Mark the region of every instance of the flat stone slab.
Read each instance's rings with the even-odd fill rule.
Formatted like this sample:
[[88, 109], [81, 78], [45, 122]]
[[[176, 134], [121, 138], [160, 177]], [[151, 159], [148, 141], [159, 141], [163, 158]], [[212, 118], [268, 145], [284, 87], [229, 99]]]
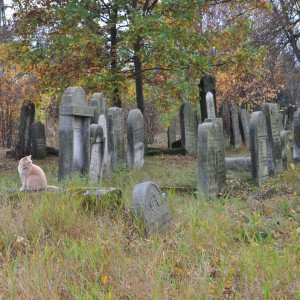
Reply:
[[251, 157], [229, 157], [225, 158], [225, 164], [226, 170], [229, 170], [243, 172], [251, 172]]
[[186, 155], [187, 153], [186, 149], [182, 148], [167, 149], [157, 148], [146, 148], [145, 151], [145, 156], [149, 156], [164, 155], [177, 155], [181, 154], [182, 155]]

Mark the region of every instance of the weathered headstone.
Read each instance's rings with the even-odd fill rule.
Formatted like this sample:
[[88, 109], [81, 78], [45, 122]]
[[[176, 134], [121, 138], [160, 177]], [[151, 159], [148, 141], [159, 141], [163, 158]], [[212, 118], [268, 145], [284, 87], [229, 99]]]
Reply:
[[171, 124], [168, 128], [167, 134], [168, 142], [168, 148], [172, 148], [172, 143], [176, 141], [176, 134], [175, 127], [172, 125]]
[[300, 160], [300, 109], [299, 109], [295, 112], [294, 117], [293, 123], [294, 139], [293, 152], [293, 156], [294, 160], [299, 162]]
[[32, 144], [31, 142], [32, 147], [32, 151], [31, 151], [33, 158], [40, 159], [45, 159], [47, 155], [46, 148], [46, 142], [45, 129], [43, 124], [39, 121], [35, 122], [31, 125], [31, 138]]
[[231, 103], [229, 107], [230, 109], [231, 130], [230, 135], [230, 144], [235, 148], [239, 148], [241, 145], [241, 136], [239, 124], [238, 113], [238, 109], [235, 104]]
[[251, 164], [252, 180], [258, 185], [260, 185], [267, 180], [269, 176], [268, 165], [268, 160], [267, 137], [267, 131], [265, 115], [260, 111], [256, 112], [253, 112], [250, 121], [250, 144], [251, 160]]
[[129, 112], [127, 120], [127, 141], [128, 139], [127, 148], [127, 166], [130, 168], [135, 168], [139, 169], [143, 167], [144, 163], [144, 154], [145, 150], [144, 141], [144, 119], [142, 114], [139, 109], [134, 109]]
[[283, 165], [283, 167], [285, 170], [290, 168], [290, 164], [292, 163], [292, 155], [289, 138], [289, 134], [288, 131], [284, 130], [280, 132], [281, 144], [282, 154], [281, 154]]
[[[209, 75], [206, 75], [201, 78], [199, 86], [200, 92], [200, 100], [201, 118], [203, 123], [206, 118], [215, 118], [217, 115], [216, 95], [215, 82], [215, 78]], [[210, 91], [213, 97], [212, 98], [212, 102], [210, 93], [207, 98], [207, 95]], [[213, 112], [214, 109], [214, 114]], [[209, 110], [209, 115], [208, 113]]]
[[262, 104], [261, 108], [266, 118], [267, 129], [268, 135], [268, 147], [269, 169], [269, 175], [276, 175], [283, 172], [283, 168], [281, 154], [281, 150], [280, 127], [281, 129], [280, 121], [277, 104], [273, 103], [266, 103]]
[[136, 216], [142, 220], [146, 233], [154, 233], [163, 230], [168, 224], [170, 220], [168, 209], [168, 203], [165, 195], [161, 191], [152, 181], [141, 183], [135, 186], [133, 192], [133, 212]]
[[123, 167], [125, 165], [125, 161], [124, 130], [124, 118], [123, 113], [121, 108], [116, 107], [108, 108], [109, 138], [109, 142], [108, 144], [110, 148], [109, 150], [111, 154], [111, 160], [112, 168], [114, 169]]
[[251, 172], [251, 157], [227, 157], [225, 158], [226, 170], [230, 170], [242, 172]]
[[92, 181], [98, 182], [98, 180], [102, 177], [102, 173], [104, 157], [104, 151], [105, 139], [103, 136], [103, 130], [101, 126], [102, 125], [95, 124], [91, 124], [90, 126], [90, 130], [91, 152], [91, 157], [90, 162], [89, 175]]
[[230, 142], [231, 130], [231, 124], [230, 109], [229, 104], [225, 103], [223, 103], [220, 109], [220, 110], [219, 114], [223, 121], [224, 138], [226, 146], [227, 144], [228, 146]]
[[183, 103], [180, 108], [180, 120], [181, 136], [182, 148], [186, 149], [187, 153], [189, 154], [193, 154], [197, 152], [197, 123], [198, 125], [197, 117], [196, 113], [188, 103]]
[[218, 194], [219, 187], [218, 182], [218, 143], [219, 127], [216, 122], [207, 119], [206, 121], [198, 126], [198, 197], [205, 197], [210, 195], [214, 196]]
[[103, 93], [94, 93], [91, 98], [89, 102], [89, 106], [94, 109], [94, 115], [91, 119], [91, 124], [97, 124], [99, 117], [102, 114], [107, 115], [107, 108], [106, 99]]
[[217, 157], [218, 175], [218, 187], [219, 191], [220, 189], [226, 182], [226, 175], [225, 156], [224, 134], [223, 127], [223, 122], [222, 118], [217, 118], [212, 120], [217, 124], [218, 128], [218, 132], [217, 143], [218, 147], [217, 152]]
[[31, 126], [34, 121], [35, 113], [35, 105], [32, 103], [28, 101], [24, 101], [22, 106], [21, 109], [19, 127], [18, 141], [16, 147], [16, 155], [18, 159], [19, 159], [31, 153]]
[[88, 106], [85, 91], [80, 87], [68, 87], [62, 95], [62, 103], [59, 108], [59, 179], [64, 179], [71, 176], [73, 172], [78, 172], [82, 174], [88, 173], [90, 165], [90, 119], [94, 114], [94, 110]]
[[250, 131], [249, 127], [250, 117], [246, 110], [247, 109], [240, 109], [238, 116], [239, 116], [239, 123], [241, 136], [243, 143], [245, 143], [249, 148], [250, 146]]

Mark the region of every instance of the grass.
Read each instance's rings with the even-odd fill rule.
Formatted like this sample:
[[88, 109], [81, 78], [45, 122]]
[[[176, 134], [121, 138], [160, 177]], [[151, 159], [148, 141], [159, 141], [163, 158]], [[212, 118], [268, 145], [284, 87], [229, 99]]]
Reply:
[[[0, 293], [3, 299], [300, 299], [300, 203], [299, 166], [271, 179], [259, 189], [251, 183], [249, 174], [230, 173], [220, 198], [210, 200], [196, 199], [193, 193], [176, 193], [173, 189], [167, 192], [172, 222], [167, 231], [150, 237], [140, 235], [131, 218], [130, 209], [133, 188], [138, 183], [150, 180], [162, 186], [197, 186], [196, 158], [189, 156], [160, 156], [146, 158], [144, 167], [141, 171], [121, 169], [116, 171], [110, 181], [101, 182], [101, 187], [116, 187], [122, 190], [124, 210], [87, 212], [82, 207], [82, 198], [71, 192], [64, 192], [41, 194], [25, 194], [18, 200], [9, 200], [7, 192], [20, 187], [16, 162], [9, 161], [8, 166], [0, 172], [0, 192], [1, 196], [0, 215]], [[85, 179], [78, 177], [62, 182], [57, 182], [57, 159], [35, 162], [44, 168], [50, 185], [58, 185], [63, 189], [74, 189], [92, 184]]]

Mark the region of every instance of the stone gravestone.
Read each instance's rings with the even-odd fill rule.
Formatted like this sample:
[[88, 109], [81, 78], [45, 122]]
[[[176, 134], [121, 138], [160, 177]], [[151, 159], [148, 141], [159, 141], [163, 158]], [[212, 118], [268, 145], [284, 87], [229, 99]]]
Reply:
[[241, 145], [241, 135], [240, 131], [238, 113], [238, 109], [235, 104], [231, 103], [229, 106], [230, 110], [230, 122], [231, 126], [230, 135], [230, 144], [235, 148], [239, 148]]
[[109, 137], [109, 142], [108, 144], [110, 148], [112, 169], [124, 167], [125, 163], [124, 129], [124, 118], [122, 109], [117, 107], [113, 107], [108, 109]]
[[260, 185], [267, 180], [269, 176], [268, 165], [268, 160], [267, 137], [267, 131], [265, 115], [260, 111], [256, 111], [258, 112], [253, 112], [250, 121], [250, 144], [251, 160], [251, 164], [252, 180], [258, 185]]
[[102, 127], [103, 133], [104, 149], [103, 166], [102, 177], [105, 178], [109, 178], [111, 175], [111, 154], [109, 150], [108, 140], [109, 142], [108, 133], [108, 126], [106, 118], [104, 114], [99, 115], [98, 124], [99, 125]]
[[91, 98], [88, 105], [94, 109], [94, 115], [91, 119], [91, 124], [97, 124], [98, 119], [101, 114], [107, 115], [107, 110], [106, 99], [103, 93], [94, 93]]
[[293, 156], [294, 160], [299, 162], [300, 160], [300, 109], [299, 109], [295, 112], [294, 116], [293, 125], [294, 139], [293, 152]]
[[81, 174], [85, 174], [89, 172], [90, 162], [90, 118], [94, 116], [94, 110], [88, 106], [85, 91], [80, 87], [68, 87], [62, 95], [62, 103], [59, 108], [59, 179], [64, 179], [71, 176], [73, 172], [78, 172]]
[[45, 129], [43, 124], [39, 121], [35, 122], [31, 125], [31, 133], [32, 133], [31, 137], [31, 141], [32, 151], [31, 151], [33, 158], [40, 159], [45, 159], [47, 155], [46, 148], [46, 142]]
[[216, 122], [214, 122], [208, 119], [206, 121], [198, 126], [198, 197], [204, 196], [205, 197], [210, 195], [215, 196], [218, 194], [219, 187], [218, 182], [218, 143], [219, 127]]
[[180, 121], [181, 135], [182, 147], [186, 150], [188, 154], [193, 154], [197, 152], [197, 117], [196, 113], [188, 103], [183, 103], [180, 108]]
[[168, 144], [168, 148], [172, 148], [172, 143], [176, 141], [176, 134], [175, 127], [172, 125], [171, 124], [168, 128], [167, 132]]
[[264, 103], [261, 107], [263, 113], [265, 114], [267, 127], [268, 137], [268, 147], [269, 169], [269, 175], [276, 175], [283, 172], [283, 168], [281, 154], [281, 150], [280, 127], [281, 129], [280, 121], [277, 104], [273, 103]]
[[243, 143], [245, 143], [249, 148], [250, 146], [250, 131], [249, 127], [250, 119], [249, 115], [246, 110], [247, 109], [240, 109], [238, 116], [239, 118], [239, 123], [241, 136]]
[[101, 126], [102, 125], [95, 124], [91, 124], [90, 127], [90, 133], [91, 151], [91, 155], [89, 173], [90, 179], [95, 182], [98, 182], [102, 175], [104, 156], [104, 151], [105, 139], [103, 136], [103, 130]]
[[225, 103], [223, 103], [220, 109], [220, 110], [219, 114], [223, 121], [224, 138], [225, 140], [226, 145], [229, 145], [230, 141], [231, 131], [231, 124], [230, 109], [229, 104]]
[[168, 203], [165, 195], [161, 191], [152, 181], [141, 183], [135, 186], [133, 192], [133, 213], [138, 217], [142, 219], [144, 227], [147, 233], [154, 233], [162, 230], [166, 228], [169, 223], [170, 219], [168, 211]]
[[127, 147], [127, 166], [130, 168], [135, 168], [139, 169], [143, 167], [144, 163], [144, 153], [145, 149], [144, 142], [144, 117], [139, 109], [134, 109], [129, 112], [127, 120], [127, 138], [128, 142]]
[[18, 141], [16, 147], [16, 155], [18, 159], [19, 159], [31, 153], [31, 126], [34, 121], [35, 115], [35, 105], [32, 103], [28, 101], [24, 101], [22, 106], [21, 109], [19, 127]]
[[289, 136], [288, 131], [284, 130], [280, 132], [281, 144], [282, 153], [281, 155], [282, 159], [283, 167], [285, 170], [290, 168], [290, 164], [292, 163], [292, 154], [290, 146]]
[[[216, 95], [215, 82], [215, 78], [209, 75], [206, 75], [201, 78], [199, 86], [200, 92], [200, 100], [201, 118], [203, 123], [206, 118], [215, 118], [217, 115]], [[210, 92], [209, 96], [207, 94]]]

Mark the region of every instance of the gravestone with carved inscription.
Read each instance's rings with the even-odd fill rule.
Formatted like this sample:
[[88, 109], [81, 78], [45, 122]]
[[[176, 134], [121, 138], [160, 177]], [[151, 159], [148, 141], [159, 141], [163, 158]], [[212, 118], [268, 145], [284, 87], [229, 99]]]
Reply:
[[91, 98], [89, 102], [89, 106], [94, 109], [94, 115], [91, 119], [91, 124], [97, 124], [99, 117], [102, 114], [107, 115], [107, 108], [106, 99], [103, 93], [94, 93]]
[[46, 142], [45, 129], [43, 124], [39, 121], [35, 122], [31, 125], [31, 141], [32, 151], [31, 151], [33, 158], [40, 159], [45, 159], [47, 155], [46, 150]]

